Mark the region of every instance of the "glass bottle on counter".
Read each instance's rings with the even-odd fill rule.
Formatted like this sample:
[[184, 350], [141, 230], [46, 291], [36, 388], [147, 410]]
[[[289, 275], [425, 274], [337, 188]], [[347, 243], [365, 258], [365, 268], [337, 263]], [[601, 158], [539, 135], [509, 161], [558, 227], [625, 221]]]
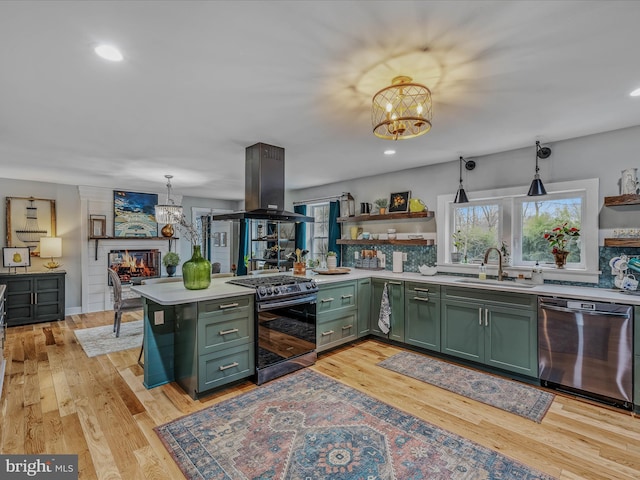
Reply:
[[486, 267], [484, 263], [481, 263], [479, 270], [478, 278], [481, 280], [486, 280], [487, 276], [486, 271]]

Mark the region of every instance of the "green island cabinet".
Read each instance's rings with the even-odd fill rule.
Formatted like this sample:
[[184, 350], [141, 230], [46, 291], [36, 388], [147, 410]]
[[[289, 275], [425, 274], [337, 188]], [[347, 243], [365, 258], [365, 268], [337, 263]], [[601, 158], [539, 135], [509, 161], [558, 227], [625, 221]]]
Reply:
[[357, 281], [358, 287], [357, 297], [358, 307], [358, 338], [370, 335], [370, 328], [371, 320], [370, 322], [371, 306], [371, 285], [372, 283], [370, 278], [362, 278]]
[[537, 297], [534, 295], [444, 286], [442, 290], [441, 301], [441, 327], [442, 353], [481, 363], [490, 366], [532, 377], [538, 377], [537, 346]]
[[0, 275], [0, 284], [6, 284], [6, 322], [9, 327], [19, 325], [60, 320], [64, 320], [65, 312], [65, 271], [55, 271], [53, 272], [6, 274]]
[[633, 400], [635, 411], [636, 413], [640, 413], [640, 306], [636, 306], [634, 309], [634, 350], [634, 389]]
[[405, 282], [404, 288], [405, 292], [405, 343], [426, 349], [440, 352], [441, 348], [441, 327], [440, 304], [440, 285], [417, 282]]
[[[404, 282], [400, 281], [377, 278], [373, 278], [371, 288], [371, 302], [370, 333], [376, 336], [387, 338], [404, 343], [405, 341], [405, 313], [404, 308], [405, 304], [404, 291]], [[378, 325], [381, 301], [385, 283], [387, 284], [387, 289], [391, 310], [391, 316], [390, 321], [391, 327], [389, 334], [384, 334], [380, 329]]]
[[358, 286], [356, 281], [343, 282], [320, 285], [317, 299], [316, 338], [317, 342], [316, 351], [320, 352], [357, 339], [358, 335], [358, 311], [357, 294]]
[[179, 305], [175, 306], [174, 348], [175, 380], [192, 398], [196, 399], [204, 392], [251, 376], [255, 373], [254, 316], [254, 295], [248, 295]]

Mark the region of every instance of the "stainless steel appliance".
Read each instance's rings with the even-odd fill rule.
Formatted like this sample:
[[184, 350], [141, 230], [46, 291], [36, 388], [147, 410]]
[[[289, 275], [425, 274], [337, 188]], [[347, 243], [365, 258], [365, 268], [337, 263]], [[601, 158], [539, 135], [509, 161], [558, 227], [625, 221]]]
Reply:
[[259, 275], [251, 277], [237, 277], [227, 282], [255, 288], [256, 358], [256, 383], [260, 384], [294, 371], [314, 364], [317, 358], [316, 349], [316, 304], [318, 288], [314, 281], [306, 278], [287, 275]]
[[627, 409], [632, 409], [632, 367], [633, 311], [632, 306], [557, 298], [539, 297], [538, 334], [539, 374], [542, 385], [562, 389]]

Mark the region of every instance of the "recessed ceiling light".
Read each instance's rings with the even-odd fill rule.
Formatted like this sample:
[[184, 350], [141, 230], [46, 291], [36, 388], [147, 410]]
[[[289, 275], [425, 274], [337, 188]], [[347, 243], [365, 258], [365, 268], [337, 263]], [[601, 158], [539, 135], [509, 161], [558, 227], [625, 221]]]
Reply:
[[640, 88], [636, 89], [630, 93], [630, 96], [637, 97], [635, 96], [640, 96]]
[[386, 155], [393, 155], [397, 152], [394, 150], [388, 149], [390, 150], [385, 150], [384, 153]]
[[94, 50], [97, 55], [107, 60], [111, 61], [118, 62], [123, 60], [123, 56], [119, 49], [112, 45], [102, 44], [97, 46]]

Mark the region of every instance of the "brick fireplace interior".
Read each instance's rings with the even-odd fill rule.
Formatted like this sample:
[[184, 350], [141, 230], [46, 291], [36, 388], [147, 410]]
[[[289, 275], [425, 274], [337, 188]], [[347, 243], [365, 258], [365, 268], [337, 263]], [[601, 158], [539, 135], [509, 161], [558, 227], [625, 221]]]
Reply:
[[144, 278], [161, 277], [161, 252], [157, 249], [144, 249], [136, 250], [128, 249], [126, 250], [111, 250], [108, 255], [108, 266], [117, 273], [122, 283], [128, 283], [139, 284]]

